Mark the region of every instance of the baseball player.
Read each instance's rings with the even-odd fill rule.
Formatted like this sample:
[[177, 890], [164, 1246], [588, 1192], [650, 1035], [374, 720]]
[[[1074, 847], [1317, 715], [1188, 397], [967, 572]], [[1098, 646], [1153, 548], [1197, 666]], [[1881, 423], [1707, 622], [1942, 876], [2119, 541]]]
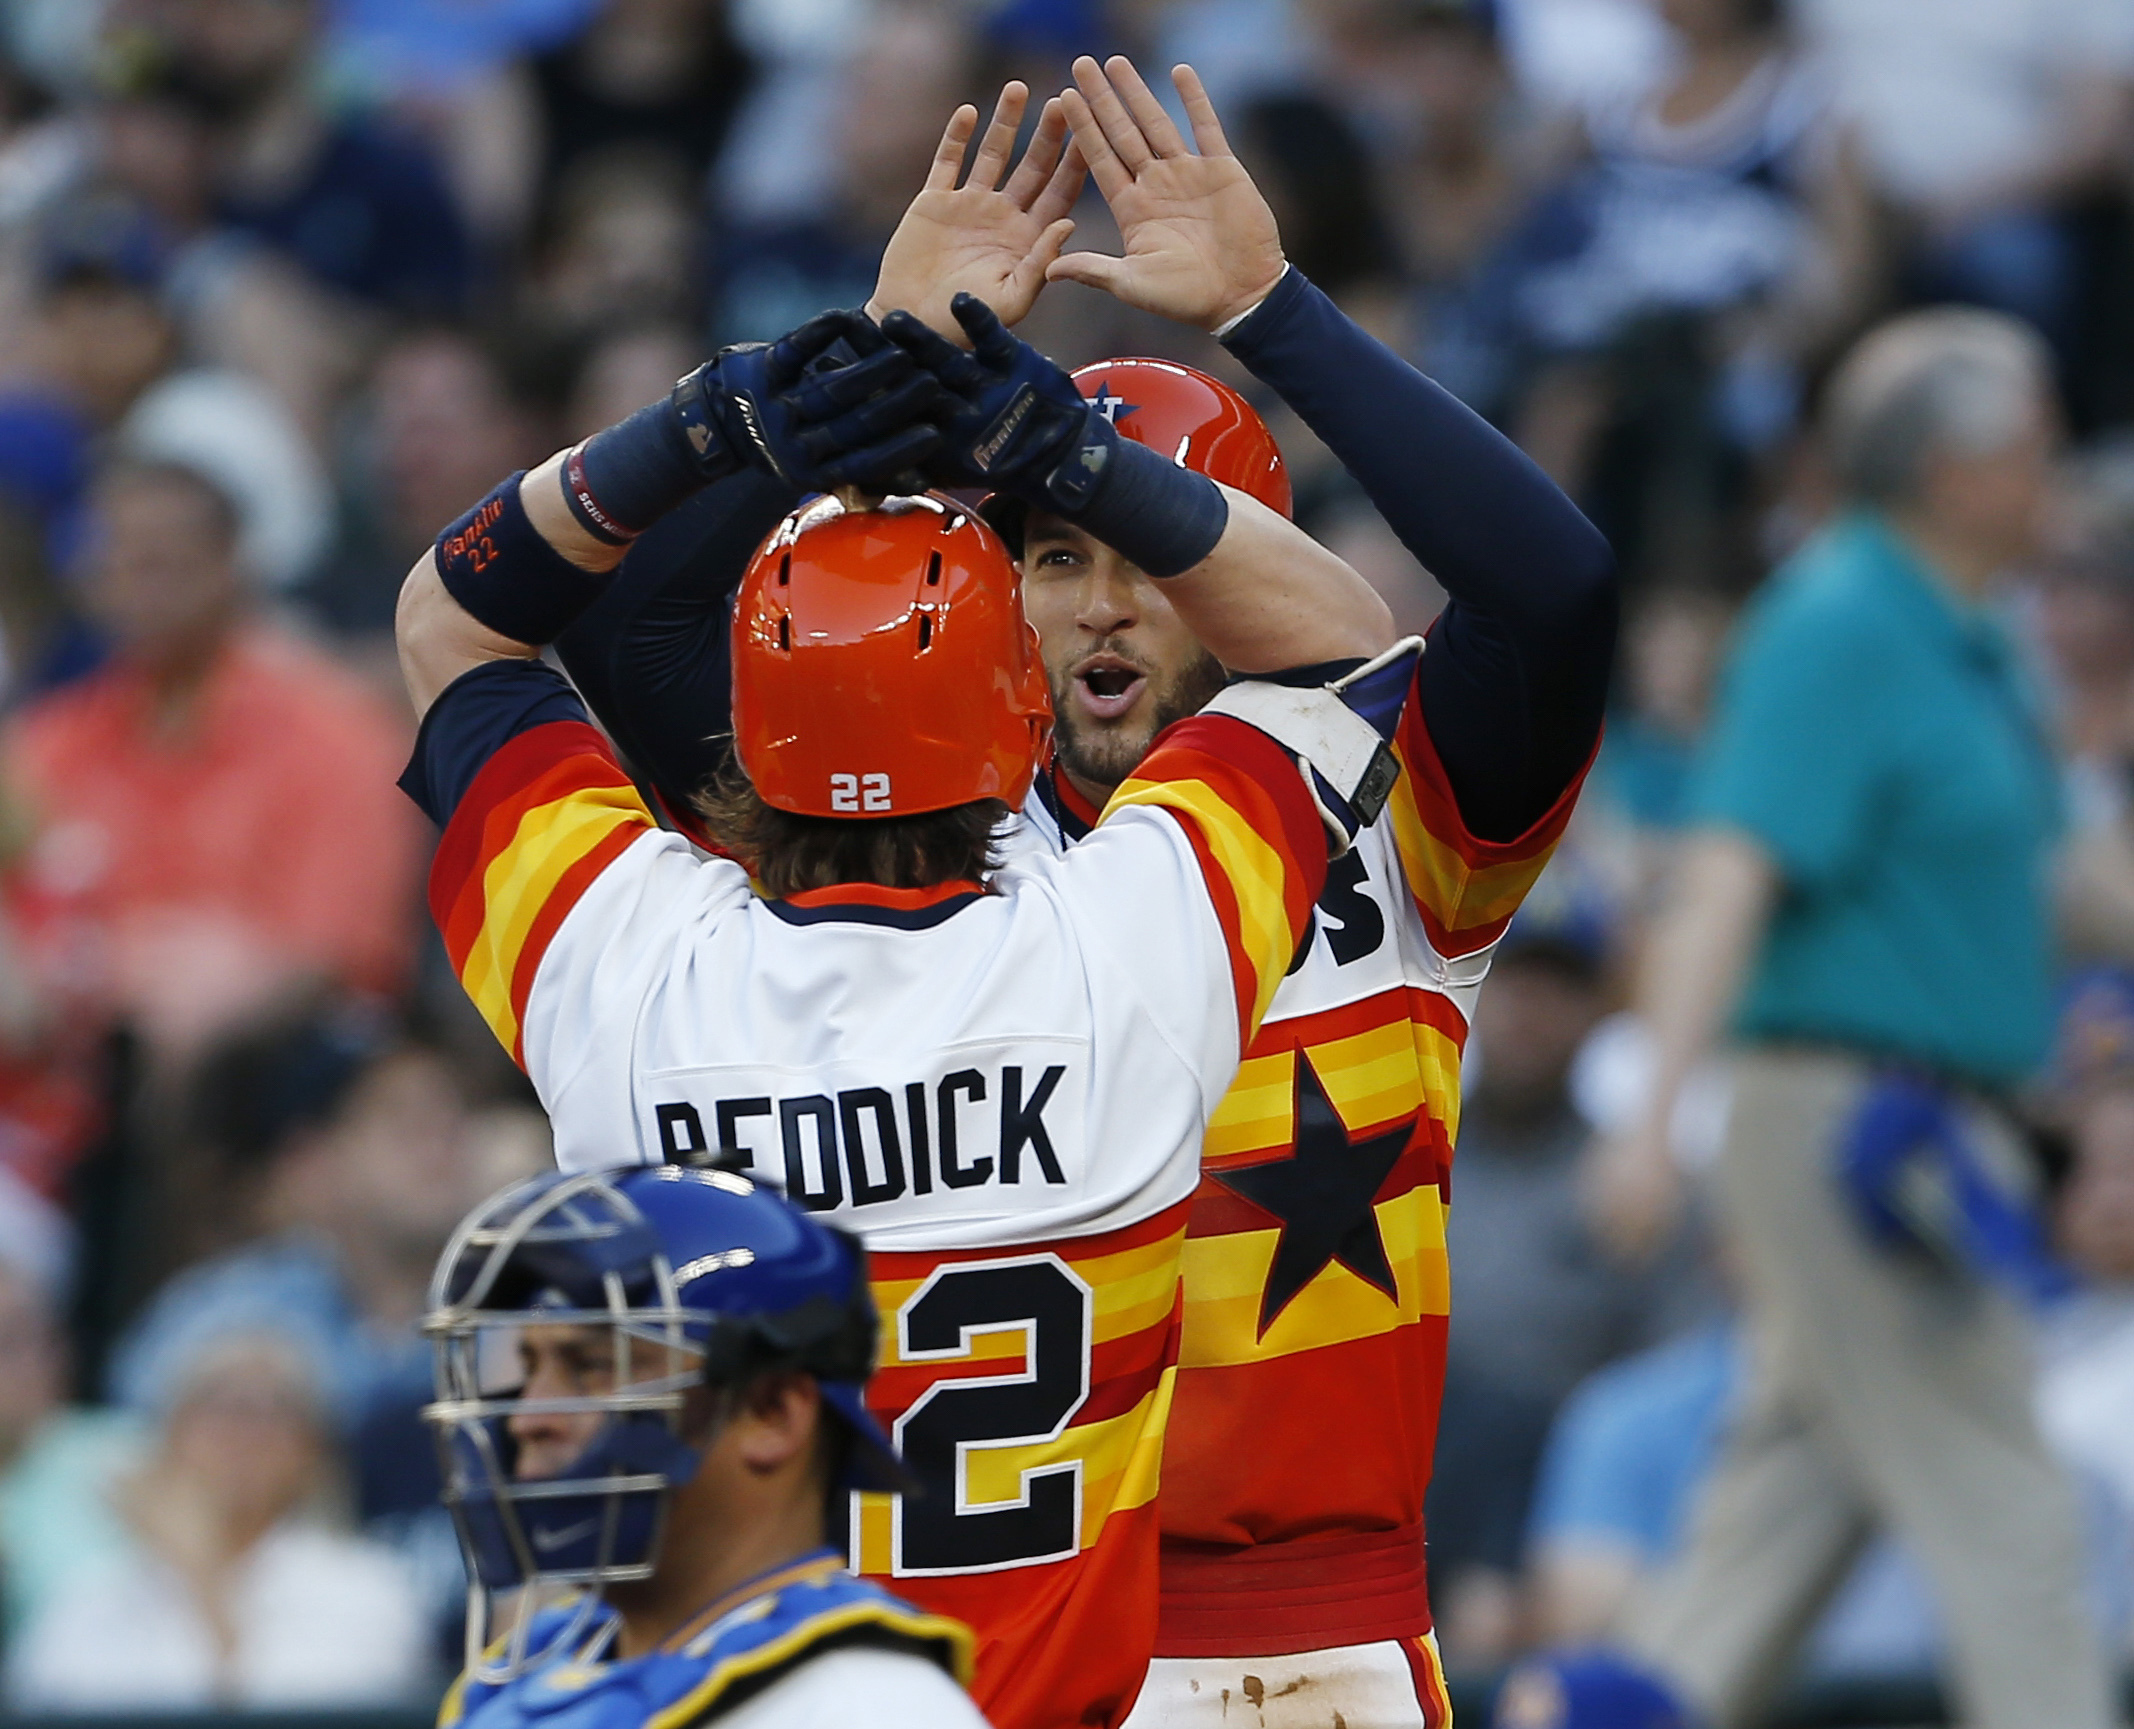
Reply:
[[[1134, 1724], [1199, 1721], [1252, 1677], [1268, 1720], [1337, 1708], [1351, 1726], [1438, 1724], [1449, 1714], [1427, 1606], [1422, 1519], [1443, 1363], [1447, 1293], [1444, 1228], [1466, 1016], [1495, 942], [1562, 833], [1599, 731], [1616, 622], [1613, 565], [1601, 537], [1515, 447], [1351, 322], [1284, 261], [1271, 212], [1227, 147], [1198, 79], [1177, 75], [1199, 150], [1189, 148], [1129, 64], [1080, 62], [1063, 112], [1122, 228], [1123, 259], [1068, 253], [1049, 268], [1212, 331], [1327, 443], [1451, 599], [1431, 635], [1396, 744], [1402, 771], [1385, 813], [1331, 869], [1312, 928], [1210, 1129], [1186, 1248], [1184, 1350], [1159, 1508], [1164, 1532], [1159, 1653]], [[1225, 663], [1130, 558], [1058, 517], [1007, 498], [988, 510], [1020, 546], [1026, 605], [1039, 630], [1057, 718], [1053, 753], [1007, 842], [1014, 858], [1076, 845], [1164, 727], [1224, 687]], [[738, 559], [734, 528], [763, 503], [736, 490], [712, 501], [686, 540], [653, 548], [565, 656], [685, 827], [692, 790], [717, 771], [718, 660], [685, 647], [715, 630]], [[1273, 439], [1250, 405], [1211, 378], [1168, 362], [1122, 361], [1083, 368], [1076, 382], [1121, 434], [1288, 513], [1289, 486]], [[936, 196], [927, 221], [970, 246], [998, 226], [1024, 242], [976, 172], [961, 226]], [[965, 250], [941, 240], [929, 258], [899, 254], [910, 223], [884, 259], [885, 281], [948, 277]], [[1011, 270], [996, 265], [1001, 306], [1026, 308]]]
[[[517, 1184], [478, 1206], [461, 1225], [436, 1269], [426, 1326], [438, 1356], [438, 1401], [425, 1412], [437, 1432], [470, 1578], [469, 1663], [440, 1712], [441, 1729], [521, 1729], [565, 1709], [582, 1729], [646, 1729], [652, 1722], [754, 1729], [818, 1729], [864, 1721], [881, 1729], [983, 1729], [983, 1719], [957, 1683], [969, 1677], [970, 1632], [851, 1577], [829, 1540], [827, 1508], [847, 1485], [895, 1482], [895, 1452], [862, 1400], [879, 1328], [858, 1244], [733, 1173], [663, 1166], [558, 1173]], [[517, 1592], [512, 1626], [484, 1651], [489, 1592]]]
[[649, 1162], [719, 1152], [864, 1235], [885, 1320], [882, 1365], [869, 1394], [922, 1492], [862, 1497], [848, 1542], [906, 1595], [975, 1627], [977, 1701], [998, 1724], [1117, 1724], [1145, 1674], [1156, 1620], [1155, 1480], [1174, 1373], [1181, 1246], [1206, 1124], [1304, 934], [1328, 859], [1377, 813], [1414, 650], [1397, 644], [1336, 682], [1245, 683], [1150, 753], [1085, 845], [994, 875], [994, 830], [1026, 797], [1050, 728], [1044, 679], [1006, 548], [974, 515], [940, 494], [895, 498], [870, 509], [827, 495], [787, 517], [749, 563], [730, 635], [736, 773], [720, 786], [714, 828], [749, 871], [662, 831], [571, 689], [538, 654], [591, 600], [638, 530], [746, 461], [816, 489], [984, 452], [985, 480], [1128, 548], [1226, 664], [1264, 672], [1367, 653], [1388, 634], [1355, 574], [1265, 506], [1121, 438], [1059, 369], [964, 303], [983, 340], [951, 392], [859, 315], [828, 315], [772, 347], [726, 351], [662, 401], [491, 492], [409, 575], [397, 624], [403, 667], [423, 724], [405, 786], [442, 827], [431, 904], [464, 987], [542, 1093], [566, 1170], [632, 1153]]

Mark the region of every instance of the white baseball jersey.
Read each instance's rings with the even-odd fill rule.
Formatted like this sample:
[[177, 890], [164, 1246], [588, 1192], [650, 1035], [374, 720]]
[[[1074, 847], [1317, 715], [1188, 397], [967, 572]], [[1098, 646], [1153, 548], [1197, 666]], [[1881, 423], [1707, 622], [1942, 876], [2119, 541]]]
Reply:
[[1326, 834], [1292, 757], [1263, 734], [1228, 716], [1199, 717], [1171, 732], [1093, 835], [1064, 855], [1027, 858], [989, 893], [973, 882], [914, 892], [851, 886], [766, 902], [737, 867], [662, 831], [561, 678], [534, 662], [478, 668], [450, 688], [427, 716], [409, 786], [446, 825], [431, 881], [432, 907], [463, 985], [543, 1096], [566, 1167], [656, 1160], [728, 1146], [800, 1204], [865, 1236], [884, 1325], [884, 1360], [868, 1394], [927, 1494], [861, 1497], [850, 1547], [856, 1570], [890, 1576], [899, 1594], [972, 1623], [979, 1636], [976, 1699], [996, 1723], [1118, 1721], [1146, 1669], [1155, 1617], [1155, 1484], [1176, 1359], [1181, 1245], [1207, 1124], [1303, 935], [1326, 870]]

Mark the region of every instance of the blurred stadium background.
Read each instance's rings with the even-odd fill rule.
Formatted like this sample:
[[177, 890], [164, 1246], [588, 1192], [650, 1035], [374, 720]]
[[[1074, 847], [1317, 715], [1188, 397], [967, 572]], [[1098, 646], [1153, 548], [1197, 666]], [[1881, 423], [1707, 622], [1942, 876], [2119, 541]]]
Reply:
[[[1996, 600], [2052, 696], [2068, 821], [2061, 878], [2068, 1031], [2034, 1102], [2057, 1147], [2054, 1229], [2081, 1293], [2041, 1319], [2040, 1414], [2089, 1509], [2095, 1615], [2125, 1662], [2134, 1610], [2134, 0], [0, 0], [0, 1637], [12, 1713], [345, 1713], [348, 1724], [419, 1721], [457, 1652], [458, 1565], [416, 1419], [428, 1368], [413, 1328], [429, 1263], [466, 1204], [549, 1156], [539, 1107], [459, 996], [418, 902], [428, 836], [392, 785], [412, 733], [389, 642], [393, 596], [412, 557], [499, 476], [649, 400], [717, 343], [775, 335], [823, 306], [857, 304], [949, 108], [1019, 76], [1045, 94], [1085, 50], [1200, 67], [1300, 266], [1372, 328], [1517, 437], [1605, 528], [1629, 575], [1629, 612], [1611, 734], [1570, 843], [1514, 931], [1480, 1015], [1455, 1214], [1452, 1374], [1431, 1524], [1440, 1633], [1475, 1722], [1502, 1667], [1527, 1649], [1603, 1634], [1623, 1596], [1672, 1550], [1737, 1372], [1721, 1248], [1695, 1216], [1656, 1258], [1614, 1257], [1582, 1213], [1582, 1161], [1636, 1107], [1640, 1033], [1620, 1007], [1666, 873], [1716, 665], [1739, 605], [1829, 510], [1812, 415], [1831, 362], [1860, 331], [1906, 306], [1957, 300], [2019, 315], [2051, 344], [2072, 439], [2054, 553], [2003, 581]], [[1910, 1561], [1872, 1546], [1814, 1634], [1786, 1710], [1792, 1723], [1931, 1721], [1941, 1634]], [[1307, 434], [1281, 421], [1304, 518], [1420, 629], [1437, 592]], [[1067, 285], [1047, 292], [1026, 332], [1067, 365], [1125, 352], [1170, 355], [1247, 382], [1212, 342]], [[1696, 1171], [1724, 1102], [1716, 1081], [1682, 1115], [1681, 1156]], [[1092, 194], [1074, 243], [1104, 249], [1109, 221]]]

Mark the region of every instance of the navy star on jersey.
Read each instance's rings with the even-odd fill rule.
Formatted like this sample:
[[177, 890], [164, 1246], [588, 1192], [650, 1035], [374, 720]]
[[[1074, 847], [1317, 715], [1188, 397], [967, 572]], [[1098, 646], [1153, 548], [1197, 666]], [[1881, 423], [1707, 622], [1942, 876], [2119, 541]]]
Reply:
[[1378, 1191], [1392, 1171], [1415, 1128], [1415, 1117], [1354, 1141], [1330, 1102], [1306, 1052], [1298, 1051], [1296, 1069], [1294, 1143], [1289, 1157], [1259, 1164], [1210, 1171], [1216, 1180], [1282, 1224], [1264, 1292], [1257, 1331], [1261, 1337], [1297, 1293], [1331, 1263], [1336, 1261], [1392, 1299], [1398, 1292], [1373, 1203]]

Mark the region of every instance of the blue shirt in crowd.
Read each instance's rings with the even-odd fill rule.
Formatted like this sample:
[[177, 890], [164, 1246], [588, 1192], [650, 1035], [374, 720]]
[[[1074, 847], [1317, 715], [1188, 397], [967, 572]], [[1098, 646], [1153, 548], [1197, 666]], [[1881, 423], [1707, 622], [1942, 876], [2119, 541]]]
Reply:
[[[1736, 1326], [1718, 1321], [1593, 1374], [1564, 1406], [1549, 1439], [1530, 1520], [1529, 1539], [1536, 1553], [1559, 1555], [1597, 1548], [1627, 1556], [1646, 1579], [1680, 1552], [1702, 1487], [1716, 1460], [1743, 1371], [1743, 1348]], [[1826, 1606], [1801, 1656], [1806, 1673], [1820, 1676], [1925, 1674], [1936, 1668], [1942, 1651], [1938, 1624], [1922, 1574], [1891, 1537], [1874, 1538]]]
[[413, 1325], [384, 1329], [366, 1317], [330, 1244], [306, 1233], [294, 1232], [253, 1243], [187, 1269], [167, 1283], [117, 1344], [108, 1372], [109, 1391], [116, 1404], [150, 1417], [167, 1409], [203, 1350], [233, 1335], [265, 1331], [296, 1346], [318, 1375], [324, 1397], [348, 1448], [357, 1512], [366, 1523], [382, 1517], [433, 1508], [439, 1484], [434, 1445], [417, 1413], [432, 1396], [431, 1352]]
[[1987, 611], [1959, 600], [1878, 516], [1850, 515], [1802, 549], [1752, 605], [1731, 655], [1691, 804], [1694, 821], [1747, 833], [1773, 856], [1784, 883], [1738, 1022], [1745, 1036], [1830, 1041], [1925, 1062], [1990, 1084], [2018, 1080], [2045, 1057], [2051, 1021], [2047, 851], [2057, 823], [2057, 779], [2037, 708], [2008, 639]]
[[1714, 1459], [1738, 1371], [1738, 1353], [1732, 1324], [1714, 1322], [1604, 1368], [1588, 1378], [1563, 1406], [1549, 1438], [1530, 1516], [1530, 1540], [1542, 1549], [1563, 1543], [1595, 1542], [1632, 1551], [1647, 1565], [1655, 1565], [1676, 1551], [1688, 1505]]
[[440, 167], [425, 146], [412, 137], [361, 116], [335, 121], [297, 182], [272, 196], [230, 199], [221, 213], [227, 223], [289, 254], [319, 281], [363, 301], [406, 316], [446, 316], [462, 311], [472, 286], [473, 266], [469, 237]]

